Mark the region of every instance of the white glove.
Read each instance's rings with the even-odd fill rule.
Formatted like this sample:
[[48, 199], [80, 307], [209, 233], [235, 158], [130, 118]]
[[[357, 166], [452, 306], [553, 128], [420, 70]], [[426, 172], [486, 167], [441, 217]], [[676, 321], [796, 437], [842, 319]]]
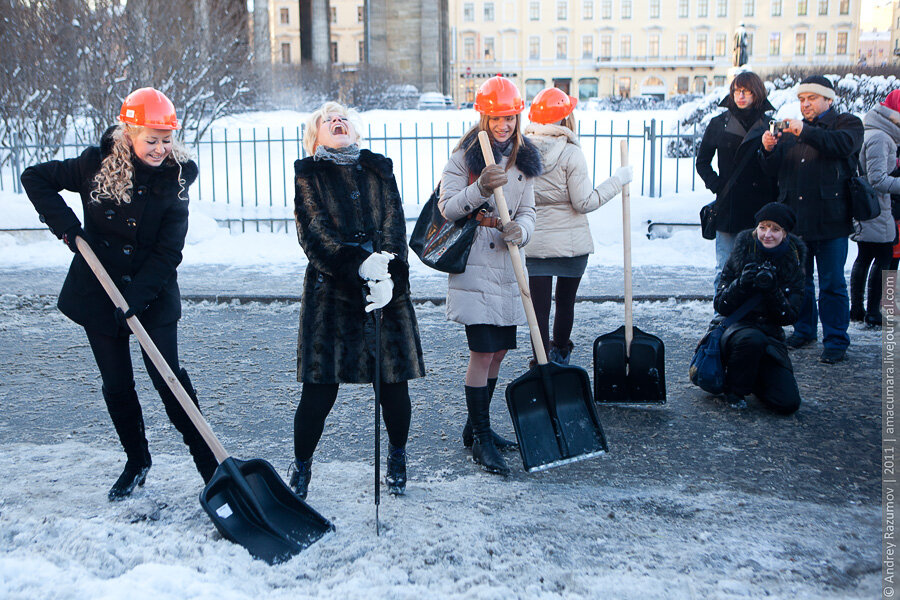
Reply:
[[389, 303], [392, 297], [393, 287], [393, 282], [390, 278], [375, 282], [369, 281], [367, 285], [369, 289], [369, 293], [365, 298], [370, 304], [366, 305], [365, 310], [367, 313], [383, 307]]
[[524, 233], [521, 226], [516, 221], [512, 220], [503, 226], [501, 233], [502, 239], [508, 243], [512, 243], [520, 246], [524, 240]]
[[630, 165], [626, 165], [618, 168], [613, 176], [618, 182], [621, 187], [629, 183], [633, 180], [633, 167]]
[[380, 281], [385, 279], [389, 279], [388, 264], [395, 256], [393, 253], [382, 251], [383, 252], [373, 253], [363, 261], [359, 269], [358, 273], [361, 278], [368, 281]]

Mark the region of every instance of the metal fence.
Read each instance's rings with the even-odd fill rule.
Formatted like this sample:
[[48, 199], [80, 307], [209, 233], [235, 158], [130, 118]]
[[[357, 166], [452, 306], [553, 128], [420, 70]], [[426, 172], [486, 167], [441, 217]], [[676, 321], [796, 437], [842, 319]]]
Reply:
[[[229, 225], [239, 224], [241, 231], [254, 224], [258, 230], [261, 222], [273, 231], [277, 223], [292, 219], [293, 193], [293, 161], [306, 155], [302, 146], [303, 126], [292, 128], [211, 128], [204, 137], [189, 143], [200, 170], [200, 177], [191, 191], [192, 200], [207, 203], [216, 219]], [[640, 194], [652, 198], [696, 189], [703, 183], [696, 177], [694, 151], [702, 134], [695, 126], [689, 131], [669, 127], [661, 120], [612, 119], [608, 122], [588, 121], [578, 127], [580, 143], [588, 163], [589, 172], [594, 182], [611, 175], [620, 164], [619, 141], [628, 140], [630, 161], [635, 170], [634, 189], [639, 186]], [[425, 201], [435, 186], [454, 147], [471, 124], [463, 122], [434, 124], [384, 122], [380, 127], [367, 126], [362, 146], [391, 158], [404, 204], [417, 204]], [[19, 177], [29, 156], [34, 156], [39, 148], [27, 145], [0, 148], [0, 189], [21, 192]], [[75, 157], [85, 148], [85, 144], [63, 144], [54, 156], [60, 159]]]

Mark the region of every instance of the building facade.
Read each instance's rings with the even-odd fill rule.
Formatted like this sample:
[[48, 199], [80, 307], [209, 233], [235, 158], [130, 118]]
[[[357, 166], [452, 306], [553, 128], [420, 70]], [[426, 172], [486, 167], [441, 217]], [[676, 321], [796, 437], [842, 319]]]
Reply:
[[648, 95], [662, 97], [691, 92], [705, 93], [711, 87], [725, 84], [732, 61], [735, 31], [741, 24], [747, 32], [748, 67], [758, 72], [769, 72], [790, 66], [825, 64], [856, 64], [860, 0], [449, 0], [452, 93], [458, 102], [470, 102], [481, 83], [488, 77], [501, 73], [514, 80], [530, 99], [544, 87], [556, 86], [579, 98]]
[[895, 0], [892, 3], [892, 17], [890, 27], [890, 45], [892, 49], [893, 59], [893, 63], [896, 64], [900, 63], [900, 0]]

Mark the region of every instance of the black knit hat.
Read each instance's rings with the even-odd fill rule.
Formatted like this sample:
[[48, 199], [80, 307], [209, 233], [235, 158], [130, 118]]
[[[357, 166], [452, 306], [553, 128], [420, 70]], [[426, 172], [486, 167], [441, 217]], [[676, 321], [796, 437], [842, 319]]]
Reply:
[[833, 83], [826, 77], [819, 75], [812, 75], [803, 79], [799, 84], [797, 93], [798, 95], [805, 92], [817, 94], [825, 98], [834, 99], [836, 95], [835, 89]]
[[764, 221], [771, 221], [776, 223], [784, 229], [789, 232], [793, 229], [796, 223], [796, 217], [795, 213], [788, 205], [777, 202], [770, 202], [762, 207], [754, 216], [757, 223]]

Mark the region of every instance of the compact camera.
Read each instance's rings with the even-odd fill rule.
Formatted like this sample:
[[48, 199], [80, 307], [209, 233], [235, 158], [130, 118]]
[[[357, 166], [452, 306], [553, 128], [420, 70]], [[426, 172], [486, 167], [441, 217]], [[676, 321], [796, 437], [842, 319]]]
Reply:
[[789, 120], [770, 120], [769, 125], [769, 130], [772, 135], [777, 135], [775, 134], [780, 133], [789, 128]]

